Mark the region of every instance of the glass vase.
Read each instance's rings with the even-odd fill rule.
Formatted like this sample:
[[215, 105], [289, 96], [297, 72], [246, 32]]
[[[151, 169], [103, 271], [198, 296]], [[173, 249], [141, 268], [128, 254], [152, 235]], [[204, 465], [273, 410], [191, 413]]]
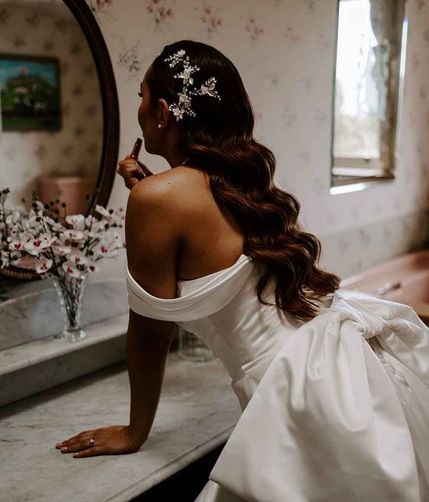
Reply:
[[54, 285], [58, 295], [62, 311], [64, 315], [65, 324], [64, 329], [61, 334], [54, 336], [57, 339], [64, 339], [71, 342], [76, 342], [85, 338], [86, 334], [81, 328], [80, 323], [82, 300], [87, 278], [87, 274], [85, 273], [78, 277], [69, 276], [67, 275], [53, 278]]
[[197, 337], [193, 334], [185, 330], [179, 325], [178, 328], [178, 356], [182, 359], [189, 361], [202, 362], [211, 360], [214, 356], [212, 352], [202, 340]]

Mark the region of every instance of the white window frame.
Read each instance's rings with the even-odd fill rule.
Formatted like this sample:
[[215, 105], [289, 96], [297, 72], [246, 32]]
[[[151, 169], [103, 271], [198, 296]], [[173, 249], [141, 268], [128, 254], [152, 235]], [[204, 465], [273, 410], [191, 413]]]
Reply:
[[393, 56], [390, 61], [391, 69], [391, 77], [389, 81], [389, 93], [386, 105], [389, 109], [390, 120], [384, 124], [385, 132], [384, 137], [388, 139], [383, 142], [384, 150], [378, 158], [349, 157], [334, 157], [335, 109], [335, 86], [336, 78], [339, 13], [340, 2], [348, 1], [350, 0], [337, 0], [337, 15], [335, 52], [332, 93], [332, 124], [331, 147], [331, 193], [343, 193], [337, 188], [345, 185], [358, 184], [360, 189], [372, 186], [374, 182], [393, 180], [398, 153], [398, 135], [402, 104], [408, 21], [408, 6], [409, 0], [389, 0], [397, 2], [397, 12], [396, 17], [397, 21], [396, 36], [393, 42]]

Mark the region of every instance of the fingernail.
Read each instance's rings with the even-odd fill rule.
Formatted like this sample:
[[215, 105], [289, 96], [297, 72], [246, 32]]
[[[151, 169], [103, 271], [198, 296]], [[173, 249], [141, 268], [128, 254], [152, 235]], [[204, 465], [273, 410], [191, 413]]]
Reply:
[[67, 450], [67, 447], [62, 447], [61, 450], [62, 452]]

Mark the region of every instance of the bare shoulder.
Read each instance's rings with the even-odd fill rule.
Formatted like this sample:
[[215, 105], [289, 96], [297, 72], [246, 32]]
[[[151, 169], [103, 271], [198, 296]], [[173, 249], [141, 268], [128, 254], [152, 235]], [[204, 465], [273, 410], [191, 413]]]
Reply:
[[159, 201], [164, 200], [166, 196], [173, 197], [178, 203], [181, 199], [184, 202], [190, 198], [190, 193], [195, 194], [194, 190], [200, 190], [204, 187], [208, 188], [208, 176], [204, 173], [196, 169], [185, 166], [178, 166], [161, 173], [145, 178], [133, 187], [131, 191], [132, 197], [138, 200], [142, 198], [150, 198], [150, 200]]
[[196, 169], [185, 166], [178, 166], [164, 172], [145, 178], [133, 187], [130, 194], [128, 204], [143, 210], [152, 210], [157, 212], [152, 213], [155, 218], [157, 214], [162, 218], [168, 215], [173, 221], [183, 219], [183, 217], [191, 218], [199, 213], [207, 210], [211, 194], [208, 181], [208, 175]]
[[176, 290], [176, 262], [178, 254], [189, 233], [189, 228], [195, 220], [192, 211], [192, 207], [204, 181], [204, 174], [189, 168], [178, 167], [168, 171], [145, 178], [133, 187], [128, 198], [125, 226], [128, 265], [131, 273], [141, 286], [154, 295], [163, 298], [174, 298]]
[[207, 196], [204, 192], [209, 189], [206, 183], [206, 175], [198, 170], [183, 166], [179, 166], [167, 171], [145, 178], [133, 187], [128, 198], [126, 218], [126, 228], [138, 230], [141, 236], [143, 229], [146, 235], [164, 231], [180, 240], [187, 234], [189, 227], [198, 213], [202, 212], [207, 205]]

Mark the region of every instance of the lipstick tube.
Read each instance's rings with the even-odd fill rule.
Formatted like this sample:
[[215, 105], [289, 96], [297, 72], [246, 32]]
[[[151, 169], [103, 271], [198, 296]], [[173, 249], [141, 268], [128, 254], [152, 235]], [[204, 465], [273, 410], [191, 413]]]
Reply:
[[142, 144], [142, 139], [138, 137], [135, 142], [131, 153], [130, 156], [132, 158], [136, 160], [138, 159], [139, 154]]

